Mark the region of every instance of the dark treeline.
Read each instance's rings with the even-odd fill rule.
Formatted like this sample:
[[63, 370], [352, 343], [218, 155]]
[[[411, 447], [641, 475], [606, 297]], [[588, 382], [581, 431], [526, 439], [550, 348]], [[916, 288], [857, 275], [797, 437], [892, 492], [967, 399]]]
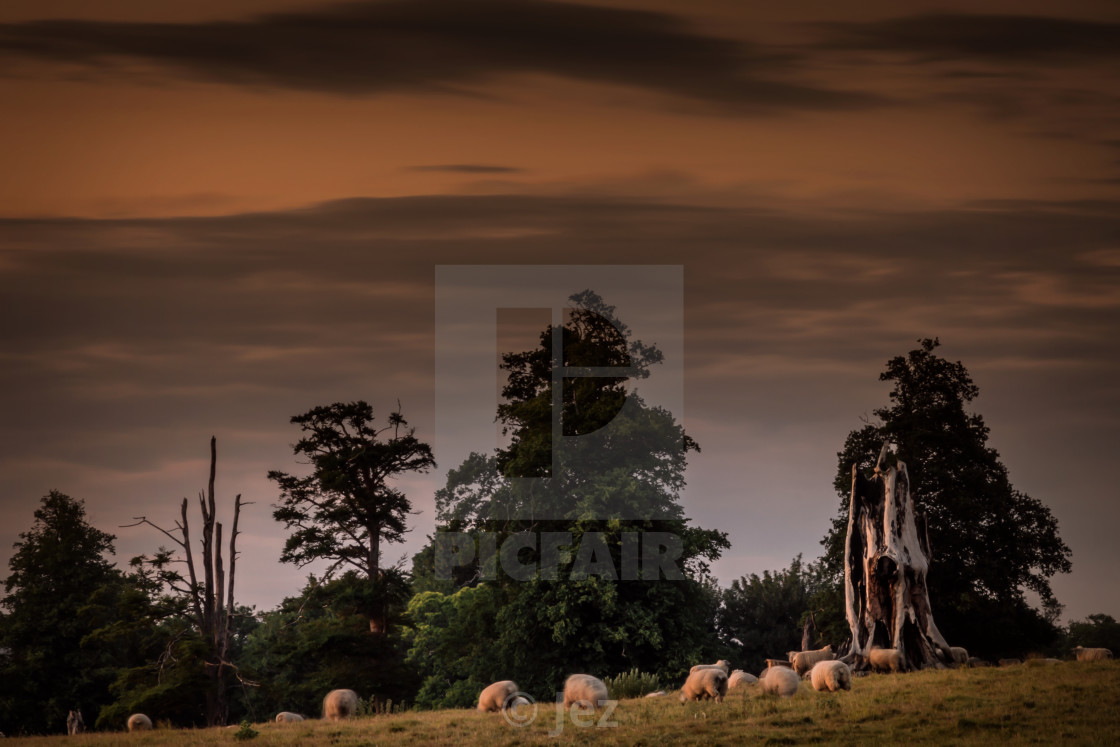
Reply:
[[[729, 546], [725, 532], [694, 527], [680, 506], [687, 454], [700, 449], [669, 412], [647, 404], [626, 384], [647, 377], [662, 353], [638, 341], [602, 299], [590, 291], [572, 297], [573, 309], [562, 327], [545, 329], [536, 348], [502, 356], [507, 377], [498, 416], [510, 443], [493, 454], [471, 454], [437, 494], [437, 531], [407, 569], [384, 565], [385, 545], [401, 541], [412, 506], [392, 478], [435, 467], [431, 452], [396, 411], [381, 426], [365, 402], [335, 403], [291, 418], [302, 434], [294, 453], [312, 469], [307, 475], [269, 473], [279, 489], [272, 516], [290, 531], [281, 559], [298, 565], [329, 560], [330, 572], [308, 581], [275, 609], [262, 612], [228, 602], [220, 652], [214, 634], [191, 610], [205, 589], [202, 580], [168, 571], [181, 555], [162, 548], [121, 568], [112, 560], [114, 536], [88, 524], [82, 501], [55, 491], [44, 497], [10, 564], [0, 616], [0, 729], [9, 735], [63, 732], [68, 710], [80, 708], [93, 729], [121, 729], [133, 711], [180, 727], [272, 718], [281, 709], [317, 717], [324, 693], [345, 686], [365, 697], [367, 707], [471, 707], [489, 682], [510, 678], [537, 700], [552, 700], [567, 674], [583, 671], [605, 678], [637, 668], [669, 687], [679, 684], [691, 665], [723, 658], [750, 672], [791, 650], [843, 644], [848, 635], [840, 573], [847, 490], [838, 476], [839, 515], [821, 518], [825, 552], [819, 560], [743, 577], [720, 589], [708, 567]], [[963, 367], [935, 356], [936, 341], [924, 340], [921, 348], [890, 362], [882, 378], [895, 383], [891, 406], [875, 413], [880, 422], [852, 432], [838, 457], [841, 477], [890, 440], [915, 476], [915, 498], [928, 514], [937, 555], [930, 574], [934, 614], [948, 641], [983, 657], [1065, 654], [1073, 645], [1120, 647], [1120, 623], [1102, 614], [1060, 629], [1048, 578], [1069, 568], [1068, 551], [1046, 506], [1012, 489], [980, 417], [963, 411], [977, 392]], [[550, 532], [570, 534], [565, 551], [552, 556], [535, 541], [495, 566], [476, 546], [449, 565], [447, 539], [485, 536], [492, 547]], [[637, 576], [625, 574], [636, 535], [679, 540], [678, 578], [638, 565]], [[619, 367], [620, 377], [567, 377], [554, 401], [552, 372], [557, 367]], [[552, 407], [559, 401], [564, 435], [584, 436], [553, 444]], [[1027, 591], [1041, 600], [1039, 609], [1028, 603]]]

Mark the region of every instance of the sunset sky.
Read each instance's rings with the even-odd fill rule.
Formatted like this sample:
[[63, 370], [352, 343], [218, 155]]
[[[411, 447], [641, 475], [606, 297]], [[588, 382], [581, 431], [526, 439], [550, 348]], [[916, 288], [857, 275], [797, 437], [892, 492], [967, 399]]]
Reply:
[[[704, 450], [690, 459], [683, 505], [698, 526], [727, 530], [733, 547], [713, 568], [723, 585], [741, 575], [785, 567], [797, 552], [812, 560], [840, 502], [831, 485], [845, 435], [887, 402], [888, 384], [877, 381], [886, 361], [938, 335], [944, 357], [964, 362], [982, 391], [973, 408], [984, 416], [1015, 487], [1050, 506], [1073, 553], [1074, 572], [1053, 581], [1067, 621], [1099, 611], [1120, 617], [1120, 491], [1110, 477], [1120, 444], [1120, 7], [1113, 0], [744, 4], [741, 0], [579, 2], [503, 0], [396, 0], [340, 4], [309, 0], [7, 1], [0, 8], [0, 553], [3, 569], [42, 496], [53, 488], [85, 501], [93, 524], [116, 535], [119, 562], [167, 541], [150, 527], [119, 528], [141, 515], [170, 527], [181, 499], [205, 488], [209, 436], [217, 435], [219, 501], [243, 494], [239, 600], [266, 610], [299, 590], [308, 571], [277, 563], [285, 532], [271, 517], [270, 468], [296, 472], [290, 416], [332, 401], [366, 399], [383, 418], [398, 403], [421, 439], [436, 443], [436, 267], [453, 265], [657, 265], [683, 268], [683, 424]], [[433, 494], [460, 456], [436, 452], [439, 470], [404, 481], [417, 511], [407, 543], [390, 549], [390, 559], [413, 554], [434, 527]]]

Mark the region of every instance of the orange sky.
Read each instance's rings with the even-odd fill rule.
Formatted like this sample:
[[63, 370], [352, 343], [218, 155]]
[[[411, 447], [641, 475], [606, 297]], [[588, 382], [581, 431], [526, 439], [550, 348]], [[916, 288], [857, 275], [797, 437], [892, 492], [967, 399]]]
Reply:
[[[445, 264], [666, 264], [684, 267], [686, 425], [705, 448], [691, 463], [686, 506], [699, 525], [728, 527], [734, 547], [716, 568], [721, 580], [786, 565], [798, 551], [812, 558], [836, 506], [830, 480], [844, 435], [887, 396], [876, 378], [886, 359], [935, 334], [972, 371], [983, 394], [978, 403], [1017, 486], [1052, 506], [1074, 554], [1075, 573], [1054, 583], [1071, 616], [1120, 611], [1120, 588], [1110, 576], [1120, 557], [1106, 530], [1119, 514], [1116, 490], [1100, 470], [1120, 442], [1120, 366], [1115, 343], [1120, 306], [1120, 8], [1109, 2], [861, 3], [857, 11], [822, 2], [748, 8], [732, 1], [606, 3], [418, 0], [412, 3], [220, 2], [6, 3], [0, 11], [0, 282], [9, 305], [3, 339], [4, 549], [26, 525], [38, 498], [54, 487], [89, 501], [92, 514], [110, 531], [150, 504], [167, 508], [202, 484], [206, 437], [216, 432], [227, 479], [256, 500], [259, 589], [249, 600], [269, 607], [299, 586], [301, 571], [273, 568], [282, 534], [270, 519], [266, 469], [290, 469], [288, 416], [333, 399], [368, 399], [385, 408], [401, 397], [423, 437], [433, 440], [433, 268]], [[158, 538], [120, 530], [122, 554], [150, 549]], [[448, 464], [411, 482], [425, 506]], [[430, 507], [403, 550], [414, 549], [433, 525]]]

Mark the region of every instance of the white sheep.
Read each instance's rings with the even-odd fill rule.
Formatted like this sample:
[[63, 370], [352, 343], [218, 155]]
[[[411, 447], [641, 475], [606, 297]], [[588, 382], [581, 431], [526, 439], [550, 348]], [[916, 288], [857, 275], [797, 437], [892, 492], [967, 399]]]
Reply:
[[722, 670], [725, 674], [730, 674], [730, 662], [727, 660], [720, 660], [715, 664], [710, 665], [706, 664], [701, 664], [691, 667], [690, 674], [698, 670], [710, 668]]
[[1087, 648], [1078, 646], [1073, 649], [1077, 661], [1101, 661], [1113, 658], [1113, 654], [1108, 648]]
[[949, 648], [950, 659], [954, 665], [963, 666], [967, 664], [969, 657], [967, 650], [962, 647], [953, 646]]
[[729, 677], [728, 684], [728, 688], [731, 689], [749, 684], [757, 683], [760, 679], [742, 670], [734, 670]]
[[606, 685], [602, 680], [587, 674], [573, 674], [566, 679], [563, 694], [564, 699], [563, 704], [566, 709], [575, 703], [583, 707], [597, 708], [605, 705], [609, 697]]
[[762, 692], [771, 693], [783, 697], [791, 697], [798, 691], [801, 679], [796, 672], [790, 668], [777, 666], [768, 669], [760, 680]]
[[152, 729], [152, 722], [149, 717], [142, 713], [135, 713], [130, 716], [127, 721], [127, 728], [129, 732], [149, 730]]
[[518, 685], [512, 679], [493, 683], [482, 690], [476, 709], [481, 712], [492, 712], [505, 710], [513, 704], [507, 702], [519, 689]]
[[894, 648], [872, 648], [868, 655], [868, 662], [873, 670], [879, 672], [889, 672], [900, 673], [906, 671], [906, 665], [905, 658], [899, 650]]
[[799, 675], [803, 675], [810, 671], [817, 662], [836, 659], [830, 644], [823, 648], [818, 650], [797, 652], [795, 651], [788, 652], [789, 660], [792, 665], [795, 672]]
[[695, 670], [691, 672], [681, 690], [680, 700], [683, 704], [689, 700], [699, 700], [711, 698], [721, 703], [728, 689], [728, 675], [721, 668], [710, 667]]
[[821, 692], [826, 691], [835, 692], [842, 689], [851, 690], [851, 672], [849, 668], [844, 662], [837, 660], [825, 660], [817, 663], [812, 669], [810, 678], [812, 687], [817, 691]]
[[295, 723], [304, 721], [304, 717], [296, 713], [284, 711], [277, 714], [275, 718], [275, 722], [280, 723]]
[[359, 699], [357, 695], [353, 690], [345, 689], [337, 689], [329, 692], [323, 700], [322, 717], [329, 720], [342, 720], [356, 715]]

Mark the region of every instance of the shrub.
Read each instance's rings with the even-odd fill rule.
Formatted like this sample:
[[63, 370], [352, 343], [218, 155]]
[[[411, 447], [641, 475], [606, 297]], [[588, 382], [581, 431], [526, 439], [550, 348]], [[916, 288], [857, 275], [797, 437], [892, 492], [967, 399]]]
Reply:
[[622, 673], [614, 677], [609, 677], [604, 679], [608, 692], [613, 699], [637, 698], [660, 689], [656, 675], [640, 672], [636, 667], [628, 672]]

